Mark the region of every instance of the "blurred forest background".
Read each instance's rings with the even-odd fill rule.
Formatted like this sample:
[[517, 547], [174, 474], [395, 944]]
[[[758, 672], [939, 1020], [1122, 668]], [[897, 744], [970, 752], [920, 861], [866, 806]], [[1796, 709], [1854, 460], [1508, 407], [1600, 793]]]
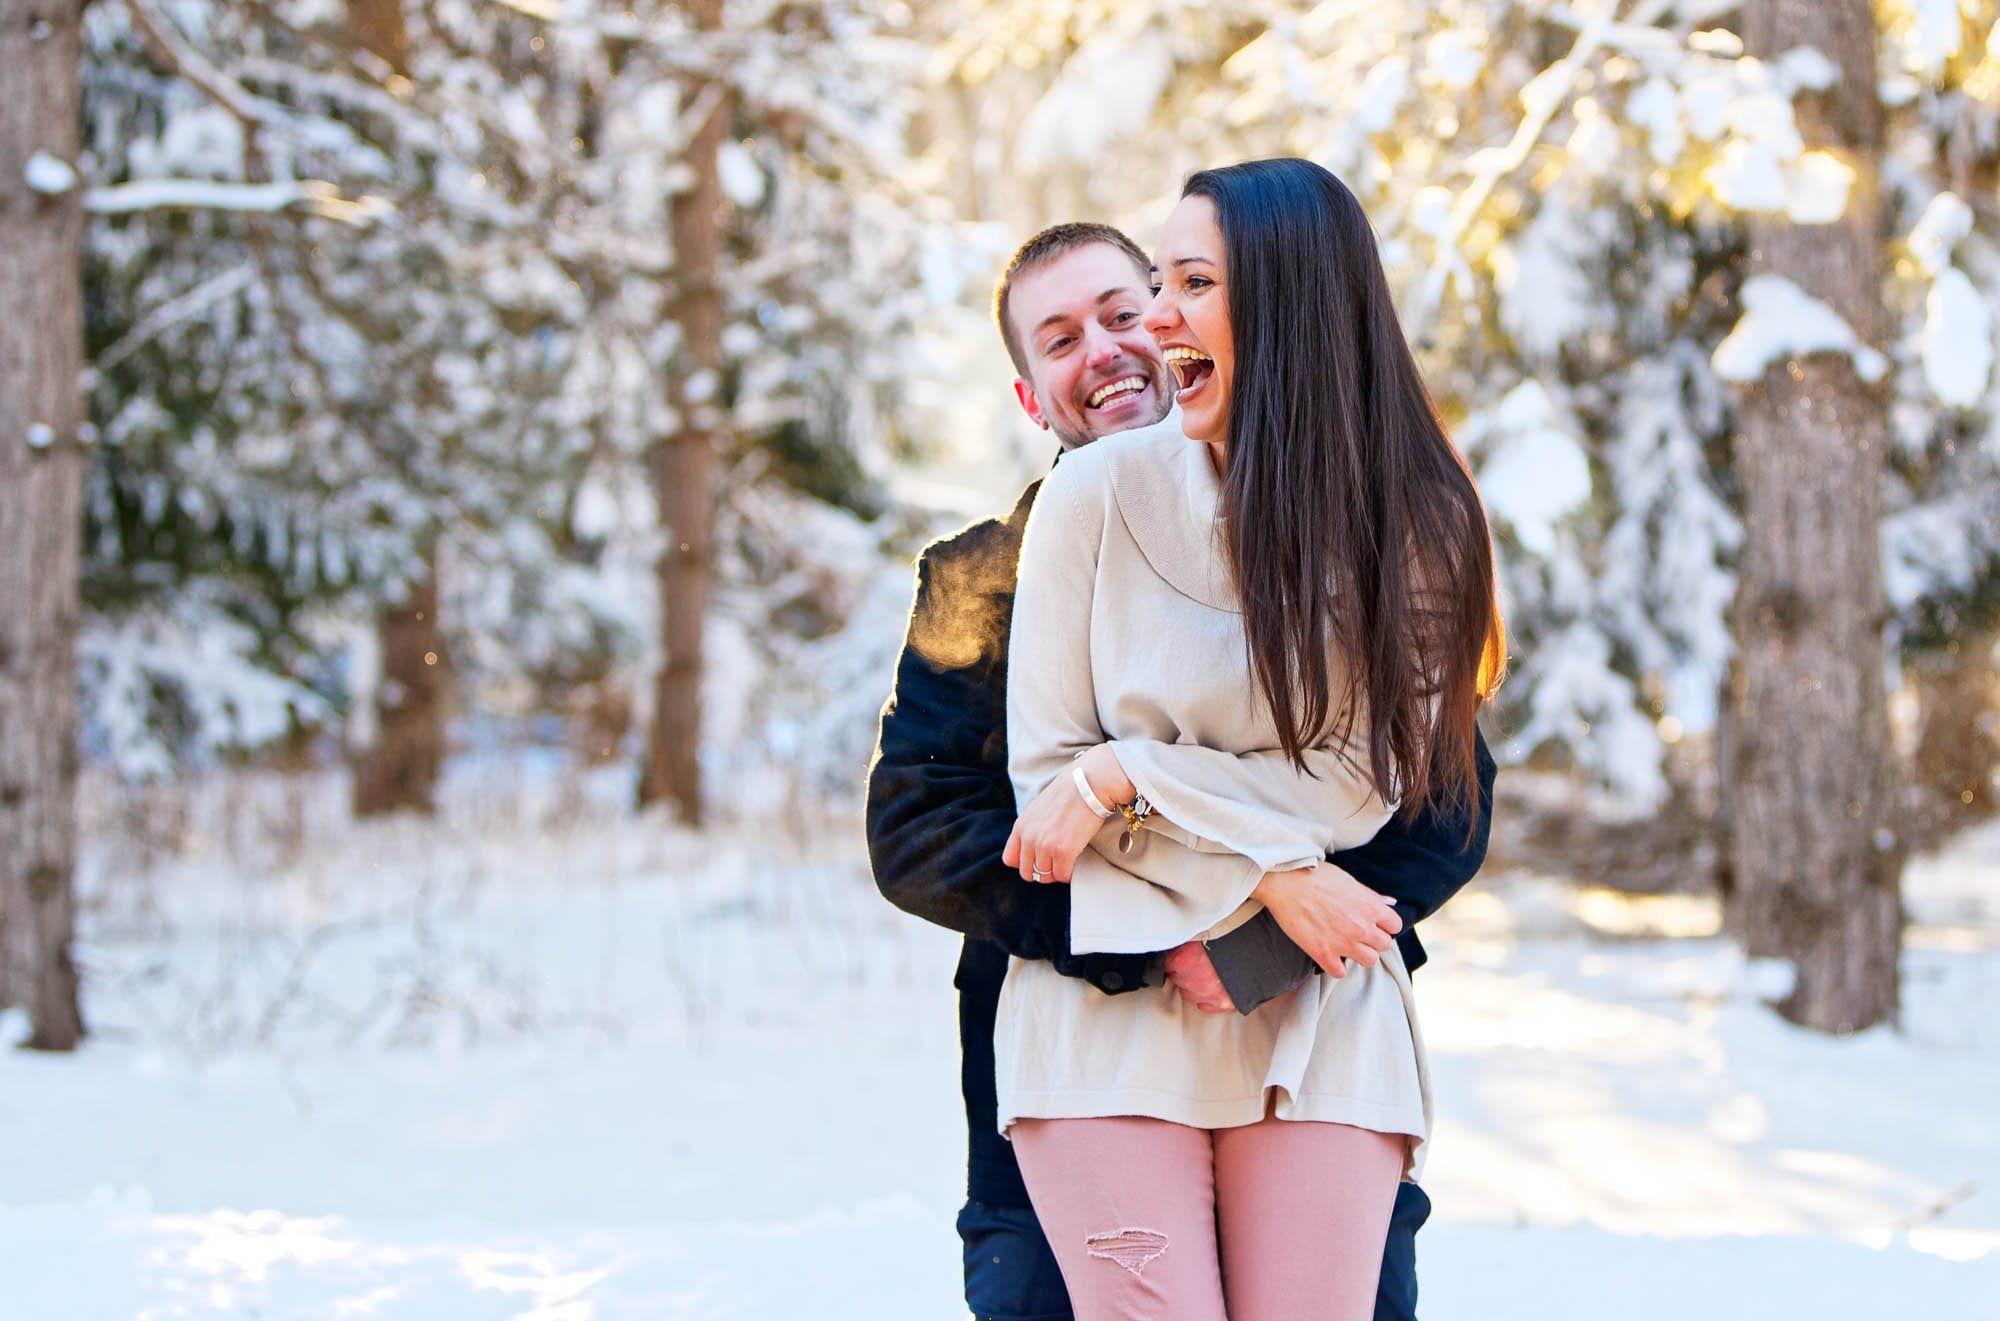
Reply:
[[352, 816], [436, 811], [453, 759], [518, 755], [551, 776], [611, 775], [624, 804], [713, 829], [744, 821], [848, 835], [922, 540], [1008, 503], [1050, 453], [1015, 417], [984, 300], [1006, 252], [1041, 224], [1083, 217], [1124, 224], [1144, 246], [1189, 169], [1257, 155], [1304, 154], [1339, 172], [1367, 206], [1438, 402], [1481, 482], [1499, 540], [1514, 658], [1489, 726], [1506, 772], [1495, 857], [1633, 891], [1720, 891], [1743, 942], [1798, 966], [1787, 1016], [1834, 1031], [1894, 1017], [1902, 862], [1993, 812], [2000, 787], [2000, 374], [2000, 43], [1993, 0], [1442, 0], [1264, 0], [1223, 6], [1170, 0], [0, 0], [0, 1004], [26, 1008], [35, 1045], [64, 1048], [82, 1031], [73, 959], [79, 815], [142, 862], [181, 847], [200, 800], [294, 777], [336, 784]]

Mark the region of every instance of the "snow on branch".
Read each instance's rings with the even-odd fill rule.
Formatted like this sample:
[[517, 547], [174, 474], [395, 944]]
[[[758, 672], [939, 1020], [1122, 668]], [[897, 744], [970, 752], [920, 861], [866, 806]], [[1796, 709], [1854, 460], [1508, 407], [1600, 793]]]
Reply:
[[344, 199], [335, 185], [322, 180], [299, 180], [252, 184], [193, 179], [170, 178], [138, 181], [86, 190], [83, 198], [85, 210], [94, 214], [123, 214], [147, 210], [184, 208], [228, 211], [273, 213], [299, 207], [314, 214], [358, 226], [368, 224], [389, 210], [388, 202], [380, 198]]
[[529, 17], [548, 22], [561, 21], [565, 16], [565, 7], [561, 0], [491, 0], [503, 8], [510, 9]]
[[1495, 186], [1526, 160], [1616, 22], [1626, 27], [1651, 25], [1672, 7], [1673, 0], [1644, 0], [1622, 20], [1615, 18], [1619, 0], [1606, 0], [1597, 16], [1584, 24], [1570, 52], [1532, 80], [1520, 93], [1527, 112], [1506, 148], [1482, 150], [1473, 157], [1473, 177], [1454, 205], [1443, 233], [1438, 237], [1438, 254], [1424, 281], [1410, 329], [1411, 338], [1422, 341], [1439, 306], [1459, 243], [1484, 206]]
[[672, 136], [667, 140], [677, 149], [683, 149], [694, 140], [722, 106], [729, 92], [727, 85], [719, 81], [706, 84], [677, 119]]
[[1773, 275], [1759, 275], [1745, 282], [1740, 295], [1744, 315], [1715, 351], [1711, 361], [1720, 378], [1746, 384], [1761, 379], [1769, 365], [1784, 359], [1822, 353], [1846, 354], [1852, 358], [1857, 376], [1868, 384], [1881, 380], [1889, 365], [1883, 354], [1863, 343], [1847, 321], [1826, 303], [1810, 296], [1788, 279]]
[[238, 59], [233, 66], [242, 77], [261, 83], [281, 84], [304, 97], [324, 98], [346, 108], [359, 109], [388, 118], [414, 139], [427, 144], [439, 134], [435, 121], [414, 107], [409, 100], [384, 86], [369, 83], [341, 74], [305, 68], [286, 60], [255, 54]]
[[78, 181], [75, 169], [67, 162], [45, 151], [37, 151], [30, 158], [23, 171], [24, 182], [33, 190], [46, 195], [57, 196], [65, 194], [75, 188]]
[[1994, 359], [1993, 319], [1986, 302], [1970, 279], [1956, 267], [1948, 267], [1937, 276], [1926, 299], [1924, 322], [1919, 336], [1920, 356], [1926, 384], [1939, 400], [1955, 408], [1975, 409], [1984, 398]]
[[1943, 191], [1929, 202], [1907, 237], [1906, 244], [1924, 273], [1935, 278], [1949, 266], [1954, 248], [1973, 231], [1975, 217], [1971, 208], [1952, 191]]

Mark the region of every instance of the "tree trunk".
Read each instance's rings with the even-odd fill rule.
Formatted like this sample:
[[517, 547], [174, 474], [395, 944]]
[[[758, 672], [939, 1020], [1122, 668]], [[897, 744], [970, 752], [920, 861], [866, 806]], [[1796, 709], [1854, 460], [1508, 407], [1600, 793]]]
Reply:
[[[355, 755], [352, 809], [357, 817], [403, 810], [432, 813], [445, 747], [444, 726], [449, 675], [439, 618], [436, 555], [427, 550], [423, 573], [401, 604], [380, 608], [376, 621], [381, 668], [373, 742]], [[396, 74], [408, 74], [408, 40], [401, 0], [349, 0], [347, 13], [351, 38]]]
[[[0, 0], [0, 215], [0, 286], [9, 304], [0, 321], [0, 1006], [22, 1004], [30, 1017], [32, 1049], [72, 1050], [83, 1034], [77, 973], [72, 960], [78, 745], [76, 675], [81, 482], [82, 251], [83, 217], [79, 191], [61, 176], [79, 157], [80, 0]], [[47, 191], [32, 189], [25, 177], [38, 153], [48, 158], [33, 172]]]
[[385, 63], [393, 74], [408, 76], [408, 39], [402, 0], [348, 0], [349, 33], [356, 44]]
[[[1889, 428], [1884, 397], [1859, 379], [1849, 356], [1818, 354], [1774, 364], [1739, 395], [1740, 433], [1734, 452], [1743, 490], [1745, 535], [1732, 625], [1738, 646], [1733, 687], [1729, 776], [1734, 892], [1730, 924], [1752, 953], [1790, 958], [1796, 968], [1795, 988], [1779, 1010], [1794, 1022], [1833, 1033], [1861, 1029], [1896, 1017], [1901, 926], [1898, 884], [1903, 854], [1884, 681], [1884, 594], [1880, 566], [1880, 495]], [[1769, 60], [1794, 47], [1811, 46], [1835, 61], [1841, 77], [1827, 92], [1799, 97], [1799, 126], [1808, 148], [1829, 148], [1856, 166], [1859, 174], [1845, 216], [1833, 225], [1807, 226], [1765, 217], [1752, 223], [1751, 273], [1783, 276], [1842, 315], [1865, 343], [1881, 344], [1889, 331], [1881, 294], [1886, 269], [1880, 177], [1883, 129], [1876, 74], [1877, 31], [1869, 0], [1749, 0], [1742, 14], [1748, 54]]]
[[[695, 174], [693, 186], [673, 198], [670, 221], [675, 263], [669, 313], [683, 331], [682, 359], [669, 371], [669, 400], [678, 429], [655, 445], [648, 459], [667, 541], [658, 566], [664, 659], [656, 683], [652, 729], [639, 789], [640, 804], [668, 799], [684, 822], [698, 826], [704, 813], [699, 768], [704, 621], [713, 573], [713, 525], [723, 413], [720, 393], [722, 306], [718, 278], [725, 214], [717, 158], [730, 115], [730, 97], [721, 81], [690, 80], [685, 105], [713, 104], [689, 144], [685, 161]], [[721, 0], [692, 0], [688, 7], [700, 30], [720, 29]]]
[[449, 672], [437, 619], [438, 586], [434, 571], [409, 587], [405, 603], [381, 610], [376, 620], [382, 670], [375, 700], [377, 725], [372, 743], [355, 757], [351, 808], [356, 816], [378, 815], [405, 809], [429, 814], [435, 810], [435, 792], [445, 752], [444, 721]]

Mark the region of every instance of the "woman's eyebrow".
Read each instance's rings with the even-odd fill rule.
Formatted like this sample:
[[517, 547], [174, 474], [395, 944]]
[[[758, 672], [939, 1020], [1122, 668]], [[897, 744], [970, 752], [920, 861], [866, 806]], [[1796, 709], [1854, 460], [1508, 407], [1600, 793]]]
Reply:
[[[1170, 264], [1175, 267], [1179, 267], [1197, 263], [1202, 264], [1214, 264], [1213, 259], [1203, 256], [1188, 256], [1175, 259]], [[1149, 268], [1149, 275], [1157, 276], [1159, 272], [1159, 267], [1155, 265]]]

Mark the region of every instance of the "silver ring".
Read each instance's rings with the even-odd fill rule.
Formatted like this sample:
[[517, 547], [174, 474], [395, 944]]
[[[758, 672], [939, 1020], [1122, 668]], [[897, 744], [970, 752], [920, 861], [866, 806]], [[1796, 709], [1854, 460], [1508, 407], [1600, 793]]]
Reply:
[[1046, 879], [1043, 870], [1038, 867], [1033, 867], [1031, 879], [1035, 882], [1042, 882]]

